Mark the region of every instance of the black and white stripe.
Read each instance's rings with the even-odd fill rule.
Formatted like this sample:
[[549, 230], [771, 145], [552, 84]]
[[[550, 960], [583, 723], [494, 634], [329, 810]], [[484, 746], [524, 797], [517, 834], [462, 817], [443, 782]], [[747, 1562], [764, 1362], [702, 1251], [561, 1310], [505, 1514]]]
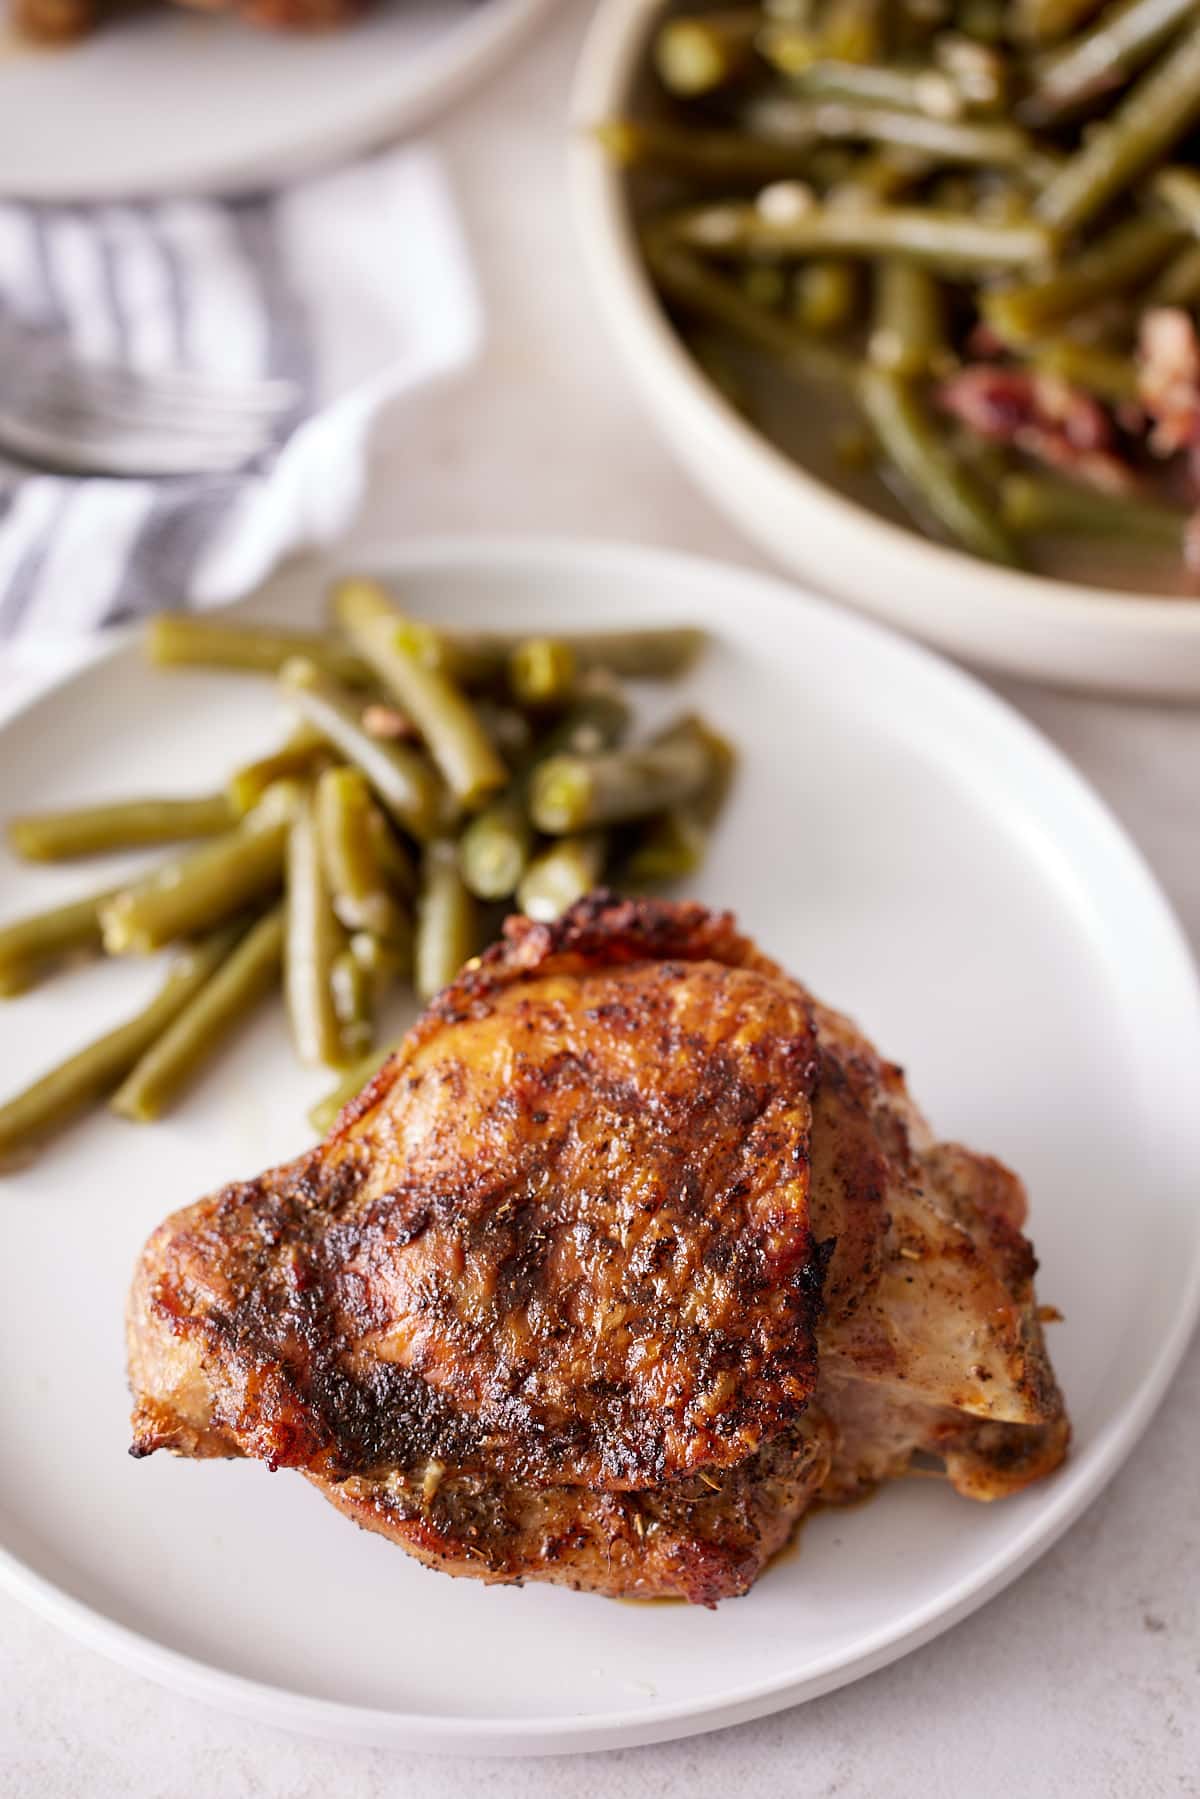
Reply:
[[306, 542], [325, 541], [346, 525], [361, 485], [370, 421], [393, 394], [464, 362], [478, 346], [479, 326], [474, 284], [440, 169], [426, 150], [404, 147], [279, 195], [257, 195], [226, 203], [191, 199], [81, 207], [0, 203], [0, 383], [3, 379], [6, 322], [56, 335], [72, 354], [144, 371], [183, 369], [234, 379], [285, 377], [299, 394], [293, 417], [281, 422], [274, 449], [236, 476], [149, 480], [77, 479], [0, 465], [0, 639], [64, 640], [158, 608], [219, 602], [261, 579], [281, 554]]
[[[57, 335], [80, 357], [114, 363], [148, 373], [171, 367], [249, 377], [286, 372], [311, 396], [303, 312], [288, 285], [275, 242], [273, 199], [257, 198], [226, 206], [202, 202], [108, 206], [95, 208], [0, 206], [0, 288], [9, 317]], [[0, 638], [25, 632], [62, 639], [184, 600], [196, 560], [245, 484], [268, 473], [270, 458], [241, 477], [162, 482], [9, 474], [0, 524]]]

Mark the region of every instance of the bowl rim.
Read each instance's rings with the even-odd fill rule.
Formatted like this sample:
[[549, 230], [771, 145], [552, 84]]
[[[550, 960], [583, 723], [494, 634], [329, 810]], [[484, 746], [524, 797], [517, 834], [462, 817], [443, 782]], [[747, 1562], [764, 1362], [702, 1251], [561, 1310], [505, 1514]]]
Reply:
[[[1070, 628], [1090, 624], [1116, 640], [1200, 645], [1200, 597], [1120, 591], [998, 566], [891, 522], [860, 502], [843, 495], [776, 446], [734, 408], [698, 368], [662, 310], [635, 243], [622, 176], [595, 137], [592, 126], [622, 108], [643, 50], [650, 18], [664, 9], [664, 0], [599, 0], [578, 59], [569, 105], [568, 177], [580, 246], [604, 314], [628, 362], [653, 367], [664, 394], [695, 433], [737, 457], [747, 477], [802, 501], [810, 514], [821, 513], [843, 533], [856, 532], [865, 549], [893, 569], [898, 578], [970, 581], [988, 589], [990, 601], [1006, 611], [1008, 625], [1020, 625], [1021, 615]], [[1028, 672], [1027, 665], [1010, 664], [1011, 672]], [[1185, 682], [1177, 691], [1194, 693], [1194, 685]], [[921, 621], [908, 627], [924, 634]]]

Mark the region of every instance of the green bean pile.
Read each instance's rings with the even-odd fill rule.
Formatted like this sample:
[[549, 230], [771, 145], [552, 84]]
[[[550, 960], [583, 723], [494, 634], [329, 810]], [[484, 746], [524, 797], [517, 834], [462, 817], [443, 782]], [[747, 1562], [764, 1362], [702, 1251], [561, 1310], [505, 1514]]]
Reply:
[[698, 629], [670, 628], [549, 637], [445, 632], [401, 613], [378, 583], [353, 578], [334, 590], [329, 634], [302, 634], [171, 613], [151, 621], [144, 643], [150, 663], [255, 673], [272, 682], [293, 715], [293, 730], [274, 752], [234, 770], [221, 792], [196, 798], [136, 799], [10, 820], [9, 846], [24, 859], [46, 862], [191, 839], [193, 845], [145, 875], [0, 928], [0, 997], [16, 996], [80, 957], [173, 952], [164, 986], [147, 1007], [0, 1106], [0, 1166], [9, 1165], [95, 1104], [142, 1123], [167, 1113], [262, 999], [282, 985], [294, 1048], [303, 1064], [344, 1071], [339, 1085], [310, 1115], [322, 1132], [391, 1052], [376, 1043], [377, 1014], [386, 991], [404, 981], [427, 1001], [495, 935], [505, 911], [513, 909], [549, 921], [602, 880], [633, 889], [681, 879], [698, 869], [733, 773], [733, 749], [697, 715], [685, 715], [641, 745], [627, 743], [633, 712], [622, 678], [670, 680], [690, 669], [706, 642]]
[[1200, 303], [1200, 4], [1184, 0], [765, 0], [760, 4], [668, 14], [656, 27], [634, 112], [596, 127], [608, 154], [629, 172], [645, 261], [659, 293], [701, 365], [744, 412], [753, 410], [729, 346], [748, 347], [755, 371], [838, 389], [857, 419], [840, 452], [876, 468], [918, 527], [1001, 564], [1047, 566], [1047, 544], [1097, 534], [1167, 551], [1175, 567], [1200, 572], [1200, 347], [1194, 314]]

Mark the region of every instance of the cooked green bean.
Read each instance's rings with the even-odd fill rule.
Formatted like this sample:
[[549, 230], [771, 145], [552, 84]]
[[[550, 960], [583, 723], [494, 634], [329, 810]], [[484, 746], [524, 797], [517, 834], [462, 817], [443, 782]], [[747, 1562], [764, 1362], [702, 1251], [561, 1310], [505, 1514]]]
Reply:
[[951, 455], [966, 472], [976, 490], [985, 494], [991, 502], [993, 511], [998, 511], [997, 495], [1003, 481], [1011, 470], [1011, 452], [1001, 443], [980, 437], [952, 418], [946, 421], [946, 442]]
[[228, 932], [222, 932], [178, 956], [157, 996], [136, 1015], [73, 1055], [0, 1106], [0, 1168], [11, 1165], [75, 1120], [81, 1113], [107, 1098], [201, 988], [227, 953], [234, 936]]
[[286, 928], [284, 958], [284, 988], [293, 1042], [300, 1060], [307, 1065], [343, 1066], [347, 1058], [333, 992], [332, 969], [344, 946], [344, 935], [334, 914], [320, 854], [314, 798], [306, 792], [295, 805], [287, 837], [286, 884]]
[[943, 173], [932, 183], [927, 196], [927, 202], [934, 210], [953, 215], [974, 214], [982, 219], [984, 215], [979, 199], [975, 178], [964, 170], [951, 173]]
[[774, 313], [748, 300], [735, 281], [709, 266], [691, 250], [667, 241], [660, 231], [648, 232], [644, 240], [646, 258], [660, 292], [676, 306], [728, 331], [770, 355], [780, 369], [798, 378], [830, 384], [844, 384], [851, 378], [852, 359], [837, 347], [816, 341], [802, 332], [793, 320]]
[[613, 161], [624, 168], [649, 168], [703, 182], [729, 183], [735, 186], [806, 175], [809, 140], [799, 147], [791, 143], [780, 143], [727, 128], [687, 128], [659, 120], [649, 121], [619, 117], [606, 120], [595, 127], [595, 136]]
[[1200, 237], [1200, 173], [1190, 167], [1168, 166], [1158, 171], [1150, 182], [1151, 191], [1162, 200], [1184, 228], [1196, 237]]
[[480, 719], [497, 752], [509, 768], [516, 767], [528, 753], [533, 740], [533, 726], [526, 714], [513, 705], [505, 704], [484, 696], [477, 700], [477, 708]]
[[559, 754], [595, 754], [613, 747], [622, 739], [629, 721], [630, 709], [608, 676], [594, 674], [583, 678], [572, 706], [552, 730], [541, 739], [505, 794], [466, 826], [459, 843], [460, 867], [465, 884], [478, 899], [503, 900], [515, 893], [529, 863], [533, 848], [533, 832], [527, 809], [530, 782], [539, 763]]
[[689, 807], [676, 807], [648, 822], [627, 858], [623, 872], [623, 881], [635, 888], [663, 885], [688, 878], [702, 866], [707, 846], [708, 834]]
[[618, 629], [565, 635], [563, 639], [572, 648], [579, 673], [604, 672], [623, 679], [673, 680], [685, 674], [696, 664], [708, 641], [704, 630], [689, 626], [671, 627]]
[[390, 888], [380, 855], [384, 836], [388, 835], [398, 857], [403, 855], [375, 806], [365, 775], [358, 768], [342, 767], [325, 770], [316, 785], [316, 826], [323, 865], [336, 916], [347, 930], [367, 930], [380, 937], [402, 939], [408, 930], [403, 908]]
[[383, 1067], [399, 1046], [397, 1042], [375, 1050], [349, 1069], [338, 1085], [309, 1111], [309, 1120], [314, 1130], [324, 1135], [332, 1128], [344, 1106], [356, 1097]]
[[743, 292], [751, 302], [766, 309], [781, 308], [788, 291], [788, 278], [783, 268], [779, 264], [754, 263], [748, 264], [738, 271], [738, 282]]
[[348, 946], [334, 961], [329, 975], [335, 1013], [339, 1024], [343, 1058], [357, 1060], [368, 1054], [374, 1042], [374, 1010], [375, 980], [360, 958]]
[[[661, 627], [558, 634], [571, 648], [580, 674], [601, 670], [622, 678], [660, 680], [678, 678], [694, 665], [707, 641], [705, 632], [691, 627]], [[414, 626], [414, 644], [426, 666], [444, 671], [462, 684], [472, 688], [482, 683], [506, 682], [509, 659], [514, 648], [528, 637], [529, 632], [448, 632]]]
[[826, 193], [847, 181], [864, 152], [859, 146], [851, 142], [831, 140], [818, 142], [803, 152], [804, 158], [803, 180], [816, 191]]
[[592, 755], [614, 747], [623, 740], [631, 721], [632, 708], [614, 679], [603, 670], [594, 670], [582, 678], [577, 687], [569, 710], [534, 744], [533, 757], [540, 761], [551, 755], [563, 753]]
[[189, 665], [273, 675], [278, 673], [289, 658], [302, 655], [338, 678], [356, 685], [369, 683], [370, 676], [364, 662], [343, 644], [331, 636], [255, 625], [236, 625], [187, 613], [163, 613], [149, 620], [144, 640], [147, 657], [155, 666]]
[[1019, 560], [1015, 545], [994, 517], [994, 507], [952, 452], [921, 404], [914, 383], [896, 373], [868, 365], [862, 372], [859, 388], [863, 406], [886, 457], [901, 475], [917, 504], [934, 518], [954, 541], [995, 562], [1015, 563]]
[[277, 984], [283, 955], [284, 906], [276, 905], [252, 926], [137, 1061], [110, 1100], [112, 1110], [137, 1122], [150, 1122], [164, 1115], [224, 1045], [228, 1038]]
[[826, 0], [821, 23], [821, 46], [823, 55], [831, 60], [849, 65], [867, 64], [884, 52], [885, 0]]
[[483, 900], [502, 900], [513, 894], [528, 864], [533, 845], [533, 831], [520, 797], [505, 796], [468, 822], [459, 841], [460, 866], [464, 882], [472, 894]]
[[708, 727], [703, 725], [709, 760], [709, 776], [704, 786], [691, 801], [664, 812], [644, 825], [626, 863], [626, 877], [636, 885], [660, 883], [682, 879], [695, 872], [703, 863], [714, 824], [726, 802], [736, 767], [736, 755], [730, 742]]
[[936, 162], [965, 166], [1043, 168], [1044, 153], [1037, 151], [1027, 133], [1015, 126], [979, 120], [956, 120], [876, 105], [768, 94], [746, 104], [745, 125], [751, 136], [782, 146], [802, 147], [816, 142], [847, 141], [881, 144], [916, 152]]
[[661, 82], [672, 94], [691, 97], [713, 91], [737, 79], [752, 63], [756, 36], [761, 23], [761, 15], [755, 6], [691, 17], [678, 17], [667, 20], [659, 29], [654, 40], [654, 63]]
[[948, 25], [954, 0], [892, 0], [890, 37], [897, 57], [901, 60], [922, 60], [928, 53], [934, 33]]
[[990, 223], [1018, 223], [1027, 221], [1029, 214], [1029, 197], [1017, 179], [988, 179], [985, 184], [977, 184], [969, 196], [967, 210], [977, 210], [980, 218]]
[[475, 807], [506, 783], [508, 775], [470, 701], [449, 676], [426, 665], [407, 621], [376, 583], [365, 581], [341, 582], [334, 596], [335, 615], [353, 644], [414, 722], [451, 792], [464, 806]]
[[[662, 838], [671, 804], [688, 805], [677, 821], [699, 832], [717, 742], [699, 720], [687, 719], [620, 761], [632, 709], [615, 676], [668, 681], [690, 668], [706, 644], [705, 632], [686, 626], [581, 633], [453, 632], [402, 617], [374, 582], [342, 582], [335, 595], [336, 616], [349, 641], [302, 634], [166, 621], [147, 640], [153, 656], [273, 671], [299, 722], [282, 747], [236, 769], [222, 793], [190, 801], [139, 801], [14, 820], [10, 831], [17, 845], [43, 858], [207, 832], [211, 838], [150, 873], [67, 907], [0, 929], [0, 993], [22, 989], [55, 961], [79, 949], [125, 955], [189, 943], [207, 958], [180, 993], [176, 981], [152, 1008], [0, 1111], [0, 1148], [20, 1147], [87, 1102], [108, 1096], [114, 1113], [147, 1122], [169, 1110], [280, 975], [291, 1031], [303, 1062], [355, 1069], [349, 1082], [316, 1111], [323, 1129], [337, 1103], [384, 1058], [357, 1061], [373, 1037], [375, 1008], [388, 983], [409, 974], [420, 998], [429, 998], [473, 962], [486, 919], [476, 900], [522, 896], [533, 916], [550, 917], [602, 876], [606, 858], [635, 835], [595, 826], [553, 832], [557, 840], [535, 857], [532, 784], [547, 765], [584, 761], [596, 814], [640, 823], [653, 807]], [[858, 281], [857, 269], [843, 266], [813, 271], [831, 283]], [[400, 830], [423, 844], [419, 874]], [[775, 271], [781, 292], [792, 287], [791, 272]], [[463, 802], [479, 810], [463, 832]], [[468, 681], [479, 705], [457, 688]]]
[[413, 961], [413, 934], [411, 917], [405, 914], [405, 935], [385, 941], [368, 932], [356, 932], [350, 937], [349, 948], [371, 980], [377, 999], [397, 980], [408, 978], [411, 974]]
[[373, 807], [369, 816], [375, 854], [385, 878], [393, 890], [407, 901], [414, 897], [417, 887], [417, 873], [413, 858], [389, 821], [378, 807]]
[[479, 946], [480, 926], [476, 903], [460, 876], [457, 844], [446, 839], [427, 844], [422, 863], [422, 886], [418, 901], [414, 945], [414, 984], [419, 998], [427, 1001], [449, 983]]
[[1168, 222], [1151, 217], [1135, 217], [1118, 225], [1075, 257], [1070, 264], [1022, 284], [997, 289], [983, 294], [979, 308], [988, 325], [1006, 342], [1024, 342], [1056, 329], [1092, 305], [1138, 285], [1160, 267], [1180, 241], [1180, 231]]
[[1119, 4], [1106, 7], [1095, 27], [1039, 59], [1034, 66], [1034, 82], [1030, 93], [1017, 109], [1019, 118], [1034, 126], [1044, 126], [1065, 112], [1116, 85], [1148, 60], [1195, 10], [1195, 0], [1120, 0]]
[[101, 908], [103, 944], [108, 954], [148, 953], [229, 919], [249, 904], [270, 896], [281, 886], [285, 848], [290, 820], [299, 802], [299, 790], [291, 783], [278, 783], [233, 831], [163, 866], [120, 891]]
[[1200, 242], [1188, 244], [1172, 257], [1146, 292], [1146, 302], [1152, 306], [1189, 306], [1200, 302]]
[[811, 9], [806, 7], [791, 15], [776, 18], [770, 8], [764, 8], [764, 19], [755, 39], [757, 51], [770, 68], [792, 82], [822, 60], [823, 48], [819, 38], [812, 28]]
[[791, 201], [791, 191], [777, 186], [755, 204], [732, 202], [685, 208], [669, 216], [667, 224], [679, 244], [720, 257], [762, 256], [788, 259], [829, 253], [865, 257], [898, 255], [939, 268], [957, 271], [1017, 269], [1046, 259], [1051, 243], [1045, 230], [1033, 223], [994, 224], [957, 214], [917, 208], [836, 207]]
[[857, 309], [860, 290], [859, 279], [860, 272], [853, 263], [837, 259], [821, 258], [805, 263], [795, 271], [792, 287], [792, 313], [803, 330], [822, 335], [845, 328], [853, 319]]
[[1002, 46], [1007, 36], [1008, 21], [1010, 16], [1010, 0], [959, 0], [954, 23], [968, 38], [988, 46]]
[[509, 684], [514, 696], [522, 705], [535, 709], [562, 705], [569, 696], [578, 674], [575, 654], [568, 640], [552, 637], [532, 637], [513, 647], [509, 661]]
[[707, 635], [702, 629], [684, 627], [633, 628], [585, 633], [564, 634], [561, 639], [572, 650], [579, 675], [603, 672], [623, 679], [674, 680], [691, 670], [707, 645]]
[[442, 815], [443, 789], [436, 772], [424, 755], [406, 745], [374, 739], [363, 728], [354, 699], [346, 689], [306, 659], [294, 659], [285, 664], [279, 679], [300, 716], [321, 732], [347, 760], [361, 769], [384, 808], [404, 829], [420, 840], [428, 837], [437, 829]]
[[277, 781], [310, 776], [331, 754], [328, 739], [308, 724], [302, 723], [292, 731], [284, 745], [278, 750], [238, 768], [227, 782], [226, 792], [232, 806], [239, 817], [249, 811], [262, 797], [268, 787]]
[[0, 926], [0, 997], [12, 997], [25, 991], [70, 959], [100, 952], [102, 940], [101, 911], [122, 889], [115, 887]]
[[1180, 553], [1187, 514], [1161, 504], [1042, 477], [1014, 475], [1006, 479], [1002, 488], [1002, 513], [1009, 528], [1020, 533], [1060, 533], [1122, 538]]
[[508, 657], [516, 637], [511, 634], [482, 631], [475, 632], [449, 631], [421, 620], [411, 619], [409, 638], [411, 647], [424, 666], [445, 675], [473, 693], [504, 688]]
[[[796, 76], [795, 91], [806, 98], [837, 101], [856, 106], [862, 103], [946, 120], [958, 118], [964, 109], [962, 99], [953, 82], [944, 72], [931, 68], [902, 68], [891, 64], [820, 61], [811, 64]], [[764, 53], [771, 59], [773, 45], [777, 55], [784, 27], [763, 34]]]
[[1104, 0], [1017, 0], [1017, 35], [1043, 42], [1064, 37], [1087, 19], [1100, 8]]
[[1137, 368], [1130, 356], [1108, 351], [1067, 338], [1062, 338], [1033, 349], [1031, 358], [1035, 367], [1046, 373], [1054, 375], [1106, 401], [1117, 403], [1136, 399], [1138, 392]]
[[874, 467], [877, 455], [877, 443], [874, 435], [865, 424], [852, 424], [842, 428], [835, 434], [832, 447], [839, 467], [852, 472], [860, 472]]
[[489, 808], [468, 823], [459, 841], [460, 867], [465, 884], [476, 897], [486, 900], [505, 900], [515, 892], [528, 867], [533, 849], [534, 834], [528, 815], [529, 786], [537, 765], [556, 755], [595, 755], [615, 747], [622, 740], [629, 722], [630, 708], [609, 676], [597, 672], [583, 678], [570, 709], [539, 742], [505, 794]]
[[832, 206], [874, 206], [894, 200], [926, 179], [935, 167], [929, 160], [915, 152], [889, 146], [879, 146], [859, 154], [844, 178], [831, 187], [826, 197], [826, 203]]
[[237, 817], [225, 794], [193, 798], [141, 799], [17, 817], [8, 822], [7, 833], [12, 849], [29, 861], [55, 861], [220, 834], [235, 825]]
[[930, 271], [903, 259], [887, 259], [876, 266], [874, 318], [868, 345], [869, 359], [879, 367], [907, 376], [944, 372], [950, 358], [942, 291]]
[[607, 854], [608, 840], [604, 831], [564, 836], [541, 853], [529, 864], [517, 891], [517, 902], [520, 910], [529, 917], [542, 922], [551, 922], [598, 884], [602, 874]]
[[1200, 116], [1200, 25], [1197, 21], [1136, 84], [1112, 113], [1098, 125], [1039, 195], [1036, 208], [1041, 220], [1062, 236], [1078, 230], [1186, 133]]
[[972, 112], [999, 113], [1006, 111], [1011, 73], [1008, 58], [998, 50], [956, 33], [947, 33], [936, 39], [933, 48], [937, 71], [948, 79], [961, 106]]
[[704, 786], [711, 770], [703, 726], [690, 718], [651, 743], [592, 756], [557, 754], [536, 765], [530, 780], [530, 814], [539, 830], [556, 835], [579, 832], [598, 826], [639, 819], [694, 797]]

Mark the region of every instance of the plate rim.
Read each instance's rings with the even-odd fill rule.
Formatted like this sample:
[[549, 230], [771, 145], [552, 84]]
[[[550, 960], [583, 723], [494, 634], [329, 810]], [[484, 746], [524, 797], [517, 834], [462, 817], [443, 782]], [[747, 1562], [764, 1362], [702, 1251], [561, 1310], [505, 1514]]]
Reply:
[[[1138, 1441], [1166, 1393], [1200, 1317], [1200, 1227], [1177, 1309], [1134, 1393], [1088, 1447], [1066, 1464], [1038, 1513], [966, 1576], [872, 1633], [849, 1655], [832, 1652], [809, 1669], [747, 1684], [716, 1703], [686, 1700], [577, 1717], [453, 1717], [327, 1700], [237, 1674], [159, 1643], [66, 1591], [0, 1543], [0, 1586], [76, 1639], [127, 1668], [202, 1703], [304, 1735], [439, 1754], [541, 1755], [635, 1746], [701, 1733], [767, 1715], [857, 1680], [930, 1641], [986, 1603], [1050, 1548], [1106, 1486]], [[1089, 781], [1039, 728], [978, 678], [873, 618], [850, 612], [792, 579], [725, 560], [642, 543], [547, 534], [442, 535], [398, 541], [377, 540], [307, 558], [293, 568], [336, 570], [348, 563], [403, 574], [436, 571], [459, 565], [476, 570], [530, 567], [561, 572], [583, 563], [631, 583], [632, 592], [651, 586], [641, 576], [669, 566], [679, 577], [716, 578], [754, 590], [768, 603], [821, 613], [836, 631], [873, 643], [975, 708], [1039, 760], [1092, 834], [1120, 856], [1158, 926], [1158, 953], [1172, 959], [1184, 1027], [1200, 1049], [1200, 981], [1186, 936], [1170, 902], [1139, 848]], [[132, 647], [137, 625], [122, 628], [85, 660], [0, 709], [0, 732]], [[253, 594], [227, 610], [253, 611]]]
[[348, 106], [346, 118], [317, 133], [305, 133], [300, 125], [269, 153], [232, 157], [218, 150], [208, 152], [206, 161], [195, 157], [191, 174], [168, 166], [163, 172], [150, 168], [136, 179], [63, 180], [31, 168], [30, 177], [5, 184], [5, 195], [10, 199], [63, 204], [179, 197], [230, 198], [285, 181], [298, 180], [373, 149], [429, 121], [433, 115], [454, 102], [508, 54], [556, 0], [487, 0], [474, 16], [466, 16], [421, 54], [430, 71], [418, 89], [410, 85], [362, 116]]

